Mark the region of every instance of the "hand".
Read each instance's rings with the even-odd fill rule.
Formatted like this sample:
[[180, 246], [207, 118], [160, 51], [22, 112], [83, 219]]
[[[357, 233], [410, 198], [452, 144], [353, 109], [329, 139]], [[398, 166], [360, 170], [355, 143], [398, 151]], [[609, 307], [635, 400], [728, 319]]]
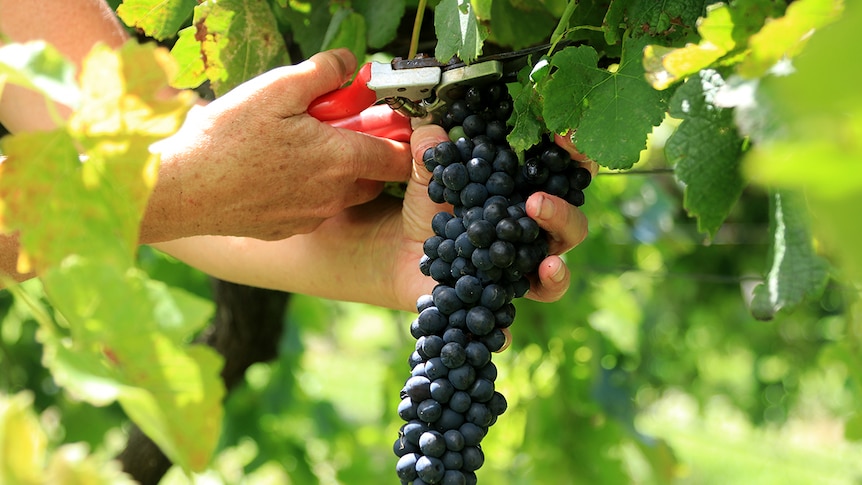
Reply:
[[[346, 301], [355, 301], [414, 312], [417, 298], [430, 292], [437, 282], [419, 272], [418, 263], [423, 254], [423, 242], [432, 235], [429, 222], [438, 211], [451, 210], [451, 206], [431, 202], [426, 194], [430, 175], [420, 161], [424, 150], [448, 138], [438, 125], [417, 128], [411, 140], [414, 163], [404, 200], [382, 196], [366, 204], [351, 207], [322, 223], [313, 232], [273, 242], [244, 238], [198, 237], [158, 244], [158, 248], [218, 278], [238, 283]], [[543, 261], [527, 297], [541, 301], [559, 300], [568, 288], [570, 274], [559, 255], [582, 241], [587, 233], [587, 222], [582, 212], [559, 198], [537, 192], [527, 200], [527, 210], [549, 234], [551, 255]]]
[[356, 59], [346, 50], [341, 49], [317, 54], [301, 64], [274, 69], [239, 86], [207, 105], [194, 108], [178, 133], [153, 147], [163, 155], [159, 178], [142, 224], [141, 241], [150, 243], [195, 235], [229, 235], [274, 240], [312, 231], [324, 220], [350, 207], [370, 201], [382, 191], [383, 181], [405, 181], [410, 175], [410, 153], [408, 145], [329, 126], [305, 114], [307, 107], [316, 98], [343, 85], [355, 71]]

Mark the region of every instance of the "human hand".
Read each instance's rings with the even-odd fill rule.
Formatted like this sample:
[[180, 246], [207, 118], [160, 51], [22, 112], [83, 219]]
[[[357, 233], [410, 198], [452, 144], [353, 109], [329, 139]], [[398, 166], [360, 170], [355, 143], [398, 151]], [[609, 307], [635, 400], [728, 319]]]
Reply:
[[[570, 272], [560, 256], [584, 240], [587, 234], [587, 220], [582, 211], [561, 198], [539, 191], [526, 200], [526, 213], [537, 222], [541, 228], [547, 231], [549, 240], [549, 256], [542, 261], [535, 276], [531, 276], [531, 287], [526, 297], [537, 301], [548, 302], [556, 301], [564, 295], [569, 286]], [[427, 188], [431, 175], [422, 165], [422, 154], [428, 149], [449, 138], [444, 130], [437, 126], [430, 125], [417, 128], [411, 139], [414, 167], [411, 183], [416, 192], [411, 194], [409, 185], [404, 204], [405, 228], [414, 238], [423, 240], [432, 235], [428, 222], [437, 211], [452, 209], [444, 204], [432, 204], [427, 198]], [[597, 169], [596, 164], [577, 152], [569, 137], [556, 135], [555, 142], [568, 151], [570, 155], [595, 176]], [[433, 281], [428, 284], [429, 291], [434, 285]], [[420, 243], [419, 258], [422, 253]]]
[[314, 99], [343, 85], [356, 69], [356, 60], [346, 49], [321, 52], [301, 64], [274, 69], [239, 86], [209, 104], [194, 108], [178, 133], [153, 147], [163, 156], [159, 177], [142, 224], [141, 242], [149, 243], [196, 235], [229, 235], [274, 240], [312, 231], [324, 220], [350, 207], [370, 201], [382, 191], [384, 181], [405, 181], [410, 175], [410, 151], [408, 145], [329, 126], [309, 116], [305, 110]]
[[[218, 278], [238, 283], [338, 300], [359, 302], [415, 312], [418, 297], [431, 292], [436, 282], [422, 274], [418, 268], [425, 240], [432, 235], [430, 221], [437, 212], [452, 210], [451, 206], [433, 203], [426, 194], [430, 177], [421, 160], [425, 150], [448, 138], [440, 126], [418, 127], [412, 137], [413, 168], [403, 200], [383, 195], [368, 203], [351, 207], [323, 222], [311, 233], [298, 235], [279, 241], [265, 241], [243, 238], [199, 237], [161, 243], [157, 247]], [[557, 197], [537, 192], [527, 200], [527, 212], [550, 234], [549, 255], [542, 263], [526, 297], [541, 301], [554, 301], [562, 297], [569, 285], [570, 274], [559, 255], [581, 242], [586, 236], [587, 222], [582, 212]]]

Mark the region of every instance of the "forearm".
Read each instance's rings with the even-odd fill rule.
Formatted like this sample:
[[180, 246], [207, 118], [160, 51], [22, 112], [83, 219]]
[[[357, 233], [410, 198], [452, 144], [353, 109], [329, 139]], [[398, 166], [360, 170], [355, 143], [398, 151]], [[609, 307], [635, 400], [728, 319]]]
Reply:
[[[0, 0], [0, 42], [24, 42], [36, 40], [43, 40], [51, 44], [70, 60], [80, 67], [85, 56], [96, 43], [101, 42], [115, 48], [120, 45], [129, 37], [107, 4], [101, 0], [44, 0], [38, 1]], [[51, 129], [55, 126], [42, 95], [14, 85], [8, 85], [2, 92], [0, 99], [0, 121], [10, 132]], [[59, 106], [61, 114], [69, 115], [68, 109]]]
[[343, 217], [351, 217], [351, 224], [343, 224], [338, 217], [325, 221], [314, 233], [294, 236], [280, 241], [265, 241], [254, 239], [211, 236], [194, 237], [152, 245], [192, 266], [218, 278], [237, 283], [337, 300], [367, 303], [390, 308], [410, 310], [415, 298], [411, 297], [399, 301], [392, 277], [394, 269], [394, 255], [402, 246], [374, 217], [386, 217], [381, 211], [398, 210], [396, 206], [382, 200], [373, 202], [380, 210], [369, 211], [347, 210]]

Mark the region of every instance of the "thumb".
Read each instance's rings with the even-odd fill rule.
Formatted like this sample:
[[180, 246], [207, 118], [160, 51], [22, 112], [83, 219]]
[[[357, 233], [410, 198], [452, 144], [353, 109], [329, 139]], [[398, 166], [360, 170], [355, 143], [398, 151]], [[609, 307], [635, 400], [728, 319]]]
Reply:
[[354, 55], [349, 50], [341, 48], [318, 53], [292, 68], [289, 78], [291, 90], [296, 94], [293, 98], [294, 106], [302, 111], [314, 100], [322, 95], [337, 89], [351, 79], [357, 67], [357, 61]]

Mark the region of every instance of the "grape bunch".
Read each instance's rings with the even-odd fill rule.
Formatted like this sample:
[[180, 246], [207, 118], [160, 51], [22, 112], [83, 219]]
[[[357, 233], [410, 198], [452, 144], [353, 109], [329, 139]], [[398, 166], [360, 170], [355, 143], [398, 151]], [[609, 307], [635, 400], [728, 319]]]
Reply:
[[498, 370], [490, 357], [506, 345], [506, 330], [515, 320], [514, 298], [523, 296], [531, 286], [528, 278], [548, 254], [547, 234], [525, 212], [525, 200], [538, 190], [563, 198], [577, 207], [584, 203], [584, 190], [591, 182], [591, 172], [575, 163], [549, 136], [525, 153], [523, 165], [507, 142], [507, 121], [512, 111], [512, 100], [503, 82], [469, 87], [459, 99], [452, 102], [440, 122], [451, 138], [424, 152], [423, 163], [432, 174], [427, 193], [433, 202], [452, 204], [453, 212], [439, 212], [430, 221], [434, 234], [424, 242], [420, 270], [438, 283], [430, 295], [423, 295], [417, 302], [418, 317], [411, 322], [410, 332], [417, 342], [408, 362], [412, 373], [402, 389], [398, 413], [404, 421], [393, 449], [398, 458], [396, 472], [403, 485], [468, 485], [478, 483], [475, 472], [485, 463], [481, 442], [499, 416], [507, 410], [506, 398], [494, 388]]

